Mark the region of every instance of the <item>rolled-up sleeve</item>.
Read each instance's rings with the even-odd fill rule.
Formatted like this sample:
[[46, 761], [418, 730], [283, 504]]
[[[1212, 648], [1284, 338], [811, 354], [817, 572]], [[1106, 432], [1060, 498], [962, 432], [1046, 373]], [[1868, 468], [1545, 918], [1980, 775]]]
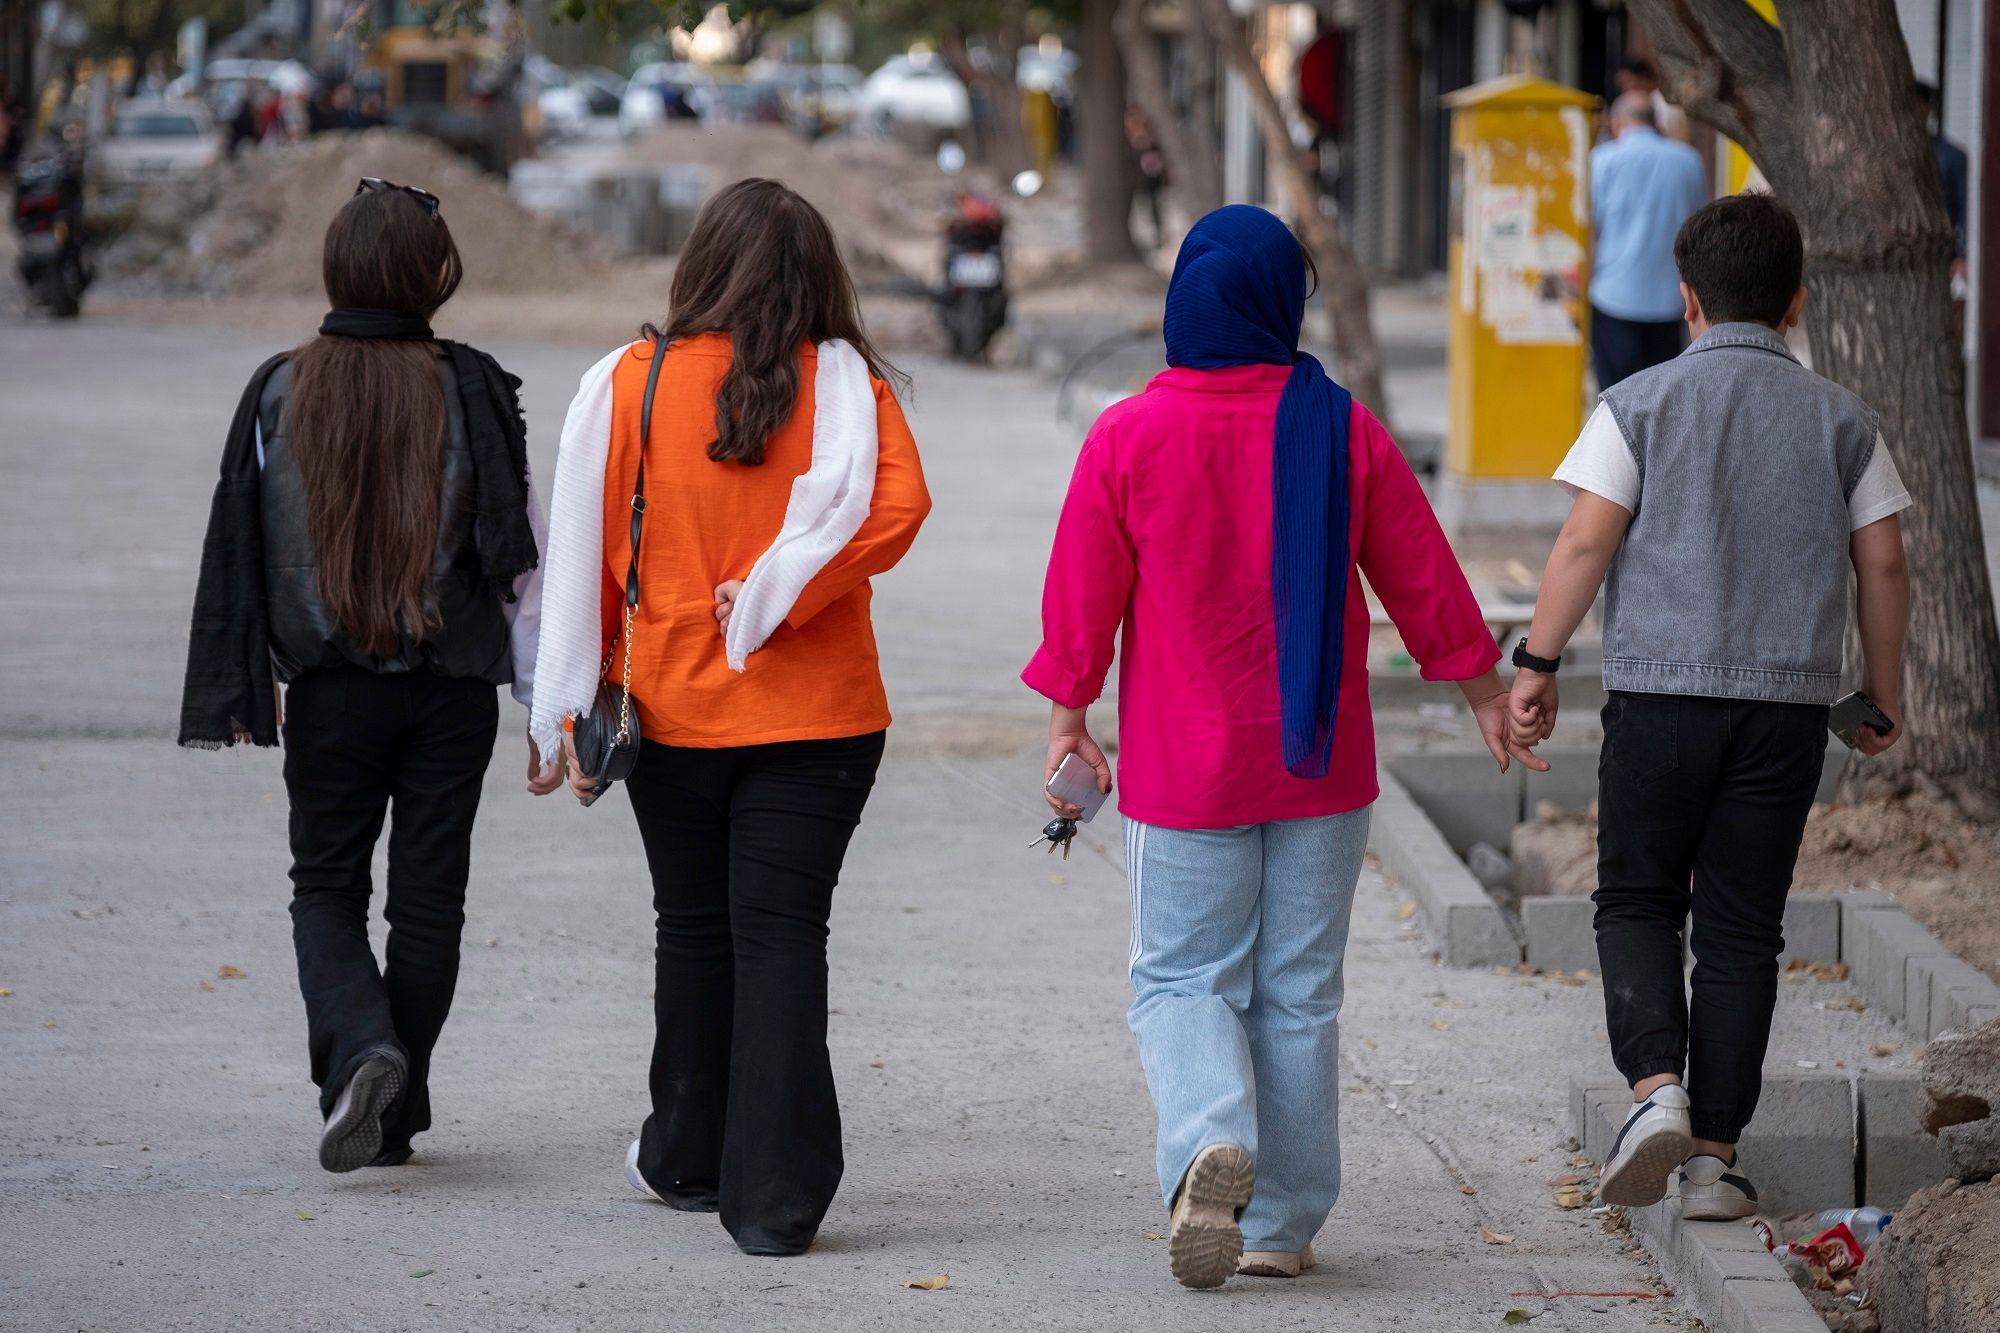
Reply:
[[1112, 467], [1112, 452], [1103, 436], [1093, 433], [1080, 453], [1058, 523], [1042, 597], [1043, 640], [1021, 677], [1030, 688], [1060, 705], [1077, 709], [1099, 698], [1114, 657], [1116, 635], [1130, 599], [1136, 568], [1132, 546], [1122, 518]]
[[1455, 681], [1475, 679], [1497, 663], [1501, 654], [1444, 532], [1400, 449], [1373, 415], [1356, 406], [1352, 440], [1365, 451], [1368, 470], [1363, 496], [1362, 539], [1357, 562], [1427, 681]]
[[845, 547], [803, 588], [785, 622], [795, 629], [804, 625], [827, 606], [856, 589], [867, 579], [891, 569], [907, 553], [933, 504], [924, 479], [916, 443], [892, 391], [876, 380], [878, 454], [875, 484], [867, 517]]

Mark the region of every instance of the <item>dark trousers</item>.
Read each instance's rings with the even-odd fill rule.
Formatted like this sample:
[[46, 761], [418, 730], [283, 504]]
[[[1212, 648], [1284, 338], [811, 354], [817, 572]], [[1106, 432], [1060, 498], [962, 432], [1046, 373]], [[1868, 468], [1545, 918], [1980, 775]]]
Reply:
[[1641, 371], [1675, 358], [1686, 345], [1685, 324], [1679, 319], [1658, 322], [1628, 320], [1613, 316], [1593, 307], [1591, 314], [1591, 345], [1592, 363], [1600, 392]]
[[743, 1249], [754, 1254], [793, 1254], [810, 1246], [844, 1172], [839, 1112], [827, 1048], [827, 938], [833, 890], [884, 752], [884, 732], [855, 737], [715, 749], [682, 748], [646, 743], [628, 786], [653, 878], [656, 917], [656, 1037], [649, 1078], [652, 1109], [640, 1136], [639, 1170], [660, 1196], [676, 1208], [720, 1211], [722, 1223]]
[[[1603, 710], [1604, 740], [1600, 761], [1598, 871], [1595, 922], [1610, 1038], [1618, 1069], [1632, 1084], [1653, 1075], [1686, 1071], [1695, 1137], [1734, 1144], [1756, 1108], [1777, 987], [1783, 912], [1808, 813], [1821, 778], [1827, 731], [1827, 707], [1700, 697], [1613, 692]], [[1682, 931], [1692, 908], [1692, 1004], [1684, 988]]]
[[[384, 1150], [403, 1148], [432, 1122], [426, 1073], [455, 991], [472, 832], [483, 778], [494, 748], [498, 711], [495, 686], [481, 680], [442, 678], [425, 673], [378, 675], [356, 667], [310, 673], [291, 684], [286, 697], [284, 773], [290, 799], [294, 939], [307, 1018], [312, 1077], [319, 1086], [324, 1115], [366, 1053], [380, 1046], [401, 1049], [410, 1064], [405, 1093], [384, 1120]], [[371, 861], [386, 814], [391, 814], [386, 899], [386, 966], [379, 969], [368, 939]]]

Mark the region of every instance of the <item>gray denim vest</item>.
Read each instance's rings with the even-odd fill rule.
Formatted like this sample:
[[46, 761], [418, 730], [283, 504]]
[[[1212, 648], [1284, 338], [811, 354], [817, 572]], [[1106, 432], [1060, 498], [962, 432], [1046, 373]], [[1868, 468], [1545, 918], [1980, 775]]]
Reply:
[[1798, 364], [1780, 334], [1762, 324], [1732, 323], [1712, 327], [1674, 360], [1627, 379], [1601, 395], [1640, 466], [1639, 508], [1607, 574], [1603, 678], [1606, 689], [1824, 705], [1839, 696], [1849, 597], [1849, 498], [1872, 454], [1878, 431], [1877, 415], [1854, 394]]

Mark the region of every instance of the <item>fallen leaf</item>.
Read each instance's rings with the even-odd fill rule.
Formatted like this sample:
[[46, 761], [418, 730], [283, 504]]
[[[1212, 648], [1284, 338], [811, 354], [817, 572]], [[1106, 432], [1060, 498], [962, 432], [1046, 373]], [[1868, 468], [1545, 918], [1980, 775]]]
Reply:
[[941, 1273], [930, 1277], [906, 1280], [899, 1284], [906, 1289], [929, 1291], [945, 1290], [949, 1285], [949, 1275]]
[[8, 998], [14, 995], [13, 989], [8, 987], [0, 987], [0, 998]]
[[1442, 1020], [1433, 1021], [1427, 1025], [1430, 1029], [1437, 1032], [1445, 1032], [1450, 1030], [1451, 1024], [1447, 1021]]
[[423, 1269], [411, 1272], [408, 1276], [413, 1279], [420, 1279], [432, 1275], [435, 1269]]
[[204, 979], [198, 983], [201, 991], [212, 993], [217, 989], [211, 981]]
[[1586, 1178], [1583, 1174], [1567, 1173], [1550, 1179], [1547, 1183], [1551, 1188], [1562, 1189], [1577, 1186], [1583, 1183]]
[[1572, 1186], [1557, 1190], [1554, 1200], [1557, 1207], [1566, 1210], [1574, 1210], [1582, 1207], [1585, 1201], [1581, 1192]]
[[1826, 1010], [1841, 1011], [1862, 1012], [1866, 1010], [1866, 1003], [1858, 997], [1850, 994], [1842, 994], [1831, 997], [1818, 1006]]
[[241, 969], [232, 965], [222, 965], [217, 972], [218, 979], [245, 979], [248, 975]]
[[1482, 1225], [1480, 1233], [1482, 1241], [1486, 1244], [1495, 1246], [1512, 1244], [1515, 1238], [1513, 1234], [1496, 1232]]
[[1477, 1190], [1468, 1184], [1460, 1184], [1459, 1191], [1463, 1194], [1469, 1196], [1473, 1196], [1477, 1194]]
[[305, 1222], [315, 1221], [316, 1219], [314, 1215], [304, 1211], [297, 1211], [294, 1216], [299, 1220]]
[[1150, 1241], [1158, 1241], [1165, 1238], [1163, 1233], [1152, 1231], [1146, 1231], [1141, 1233], [1142, 1239]]
[[1900, 1048], [1900, 1042], [1877, 1042], [1870, 1047], [1871, 1055], [1878, 1057], [1888, 1057], [1894, 1055]]
[[885, 1061], [878, 1059], [869, 1061], [869, 1067], [877, 1069], [885, 1068]]
[[1525, 1310], [1516, 1308], [1508, 1310], [1502, 1317], [1500, 1322], [1504, 1325], [1509, 1326], [1525, 1325], [1533, 1321], [1538, 1315]]
[[1418, 906], [1413, 899], [1399, 904], [1395, 911], [1395, 918], [1400, 921], [1407, 921], [1416, 913]]

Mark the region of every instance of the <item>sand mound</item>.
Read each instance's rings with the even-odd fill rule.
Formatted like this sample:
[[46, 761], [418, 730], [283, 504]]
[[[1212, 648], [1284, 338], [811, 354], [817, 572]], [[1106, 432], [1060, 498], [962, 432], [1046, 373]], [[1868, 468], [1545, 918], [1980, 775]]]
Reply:
[[434, 141], [384, 128], [355, 135], [328, 135], [278, 150], [249, 152], [203, 179], [157, 186], [139, 195], [123, 232], [101, 255], [105, 277], [134, 289], [174, 296], [319, 296], [321, 248], [327, 223], [365, 175], [421, 186], [438, 195], [465, 263], [465, 290], [497, 294], [544, 293], [598, 280], [611, 265], [608, 246], [529, 213], [513, 200], [503, 185]]

